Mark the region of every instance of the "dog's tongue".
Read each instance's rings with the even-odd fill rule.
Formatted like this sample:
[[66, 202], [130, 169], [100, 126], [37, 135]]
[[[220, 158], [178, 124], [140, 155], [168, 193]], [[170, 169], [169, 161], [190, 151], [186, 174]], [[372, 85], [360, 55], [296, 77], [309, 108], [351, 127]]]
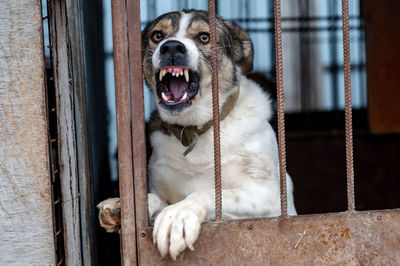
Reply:
[[189, 88], [189, 83], [185, 81], [186, 80], [182, 77], [178, 78], [174, 77], [170, 78], [169, 89], [175, 99], [179, 99], [183, 96], [185, 91]]

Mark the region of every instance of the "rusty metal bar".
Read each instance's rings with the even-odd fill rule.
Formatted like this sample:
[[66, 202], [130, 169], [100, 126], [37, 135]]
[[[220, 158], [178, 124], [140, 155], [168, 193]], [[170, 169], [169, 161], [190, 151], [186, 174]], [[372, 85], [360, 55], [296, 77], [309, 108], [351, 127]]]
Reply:
[[274, 0], [275, 36], [276, 71], [277, 91], [278, 123], [278, 133], [279, 163], [280, 183], [281, 205], [281, 216], [286, 218], [287, 214], [287, 196], [286, 173], [286, 156], [285, 137], [284, 102], [283, 74], [282, 49], [282, 39], [281, 16], [281, 9], [280, 0]]
[[140, 8], [140, 0], [127, 0], [128, 24], [128, 30], [129, 67], [129, 72], [131, 92], [131, 114], [133, 123], [132, 128], [132, 147], [134, 183], [135, 191], [137, 237], [143, 236], [142, 228], [148, 226], [147, 195], [147, 176], [146, 153], [145, 128], [144, 103], [143, 88], [143, 84], [141, 31]]
[[115, 85], [116, 101], [117, 121], [118, 143], [118, 155], [120, 200], [121, 208], [121, 254], [122, 252], [121, 261], [122, 265], [136, 265], [137, 260], [136, 255], [135, 207], [134, 202], [133, 184], [132, 151], [131, 126], [130, 113], [130, 100], [128, 64], [128, 50], [126, 4], [125, 0], [112, 0], [112, 7], [113, 40], [114, 50]]
[[354, 188], [354, 171], [353, 148], [352, 116], [351, 82], [350, 48], [349, 25], [349, 15], [348, 0], [342, 0], [342, 13], [343, 35], [343, 45], [344, 67], [344, 75], [345, 97], [345, 124], [346, 146], [346, 158], [347, 180], [347, 191], [348, 211], [352, 213], [355, 209]]
[[216, 21], [215, 4], [215, 0], [208, 0], [209, 21], [210, 29], [211, 47], [212, 55], [211, 59], [211, 63], [213, 71], [212, 76], [212, 93], [213, 113], [214, 155], [214, 162], [215, 184], [215, 211], [216, 221], [222, 221], [222, 199], [221, 170], [220, 147], [220, 130], [219, 107], [218, 82], [218, 71], [217, 52], [216, 29]]
[[[202, 226], [199, 238], [195, 244], [195, 251], [186, 250], [176, 261], [166, 257], [162, 260], [150, 237], [143, 240], [143, 246], [140, 250], [143, 265], [261, 265], [346, 265], [350, 264], [371, 265], [400, 265], [400, 257], [399, 243], [400, 237], [400, 209], [395, 210], [366, 212], [305, 215], [290, 217], [286, 219], [276, 218], [249, 220], [234, 220], [217, 223], [205, 222]], [[151, 233], [151, 227], [145, 230]]]

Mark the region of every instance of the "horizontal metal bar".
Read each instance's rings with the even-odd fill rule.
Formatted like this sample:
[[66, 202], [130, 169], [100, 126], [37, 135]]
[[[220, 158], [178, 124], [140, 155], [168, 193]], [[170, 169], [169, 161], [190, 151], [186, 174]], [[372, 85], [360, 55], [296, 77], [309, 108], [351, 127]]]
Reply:
[[[301, 26], [297, 27], [282, 27], [282, 33], [305, 32], [328, 31], [336, 31], [341, 32], [342, 29], [341, 26], [325, 26], [317, 27], [319, 26], [314, 26], [304, 27]], [[274, 32], [274, 28], [270, 27], [264, 28], [256, 28], [252, 27], [254, 28], [245, 28], [246, 32], [252, 33], [267, 32], [271, 33]], [[349, 31], [356, 30], [361, 30], [364, 28], [361, 26], [352, 26], [348, 28], [351, 30]]]
[[[338, 22], [343, 18], [340, 16], [312, 16], [308, 17], [300, 16], [299, 17], [295, 16], [296, 17], [282, 17], [282, 22], [298, 22], [319, 21], [338, 21]], [[249, 18], [227, 18], [227, 17], [223, 19], [225, 19], [230, 21], [241, 22], [273, 22], [275, 18], [271, 17]], [[351, 21], [352, 20], [361, 20], [361, 16], [354, 16], [354, 15], [349, 17]], [[144, 25], [148, 23], [150, 21], [143, 21]]]
[[373, 211], [350, 213], [339, 213], [319, 215], [309, 215], [289, 217], [285, 219], [275, 218], [252, 220], [238, 220], [215, 223], [203, 223], [199, 238], [195, 244], [193, 252], [187, 250], [174, 262], [169, 258], [162, 260], [151, 239], [151, 228], [147, 228], [148, 233], [140, 239], [142, 248], [140, 250], [141, 264], [146, 265], [205, 265], [209, 264], [230, 265], [303, 265], [324, 265], [328, 264], [341, 265], [346, 264], [389, 265], [400, 265], [400, 209], [395, 210]]
[[[302, 22], [321, 21], [339, 21], [343, 18], [340, 16], [295, 16], [293, 17], [283, 17], [281, 18], [282, 22]], [[273, 22], [275, 18], [271, 17], [266, 17], [268, 18], [227, 18], [225, 19], [233, 21], [238, 22]], [[361, 16], [349, 16], [350, 20], [361, 20]]]

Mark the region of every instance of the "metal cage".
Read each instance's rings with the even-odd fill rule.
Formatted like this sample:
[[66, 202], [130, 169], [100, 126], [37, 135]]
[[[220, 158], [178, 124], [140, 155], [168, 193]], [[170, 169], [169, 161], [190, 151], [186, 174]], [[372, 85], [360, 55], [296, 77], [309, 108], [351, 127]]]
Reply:
[[[162, 260], [151, 239], [151, 227], [147, 215], [147, 186], [145, 132], [141, 52], [140, 0], [113, 0], [112, 5], [117, 111], [117, 118], [121, 209], [122, 213], [121, 250], [123, 265], [196, 264], [247, 264], [251, 265], [266, 264], [281, 264], [285, 265], [300, 264], [381, 264], [388, 265], [400, 263], [400, 254], [398, 250], [400, 241], [400, 210], [368, 211], [356, 211], [354, 200], [354, 180], [350, 64], [348, 0], [342, 0], [344, 66], [346, 129], [347, 200], [349, 209], [345, 212], [328, 214], [288, 216], [286, 198], [286, 176], [285, 135], [283, 101], [282, 44], [280, 0], [274, 0], [276, 64], [278, 104], [278, 134], [281, 187], [281, 216], [274, 218], [243, 220], [222, 221], [221, 216], [222, 205], [221, 200], [218, 101], [216, 55], [213, 56], [213, 94], [216, 212], [216, 221], [204, 223], [195, 246], [195, 252], [186, 251], [175, 263], [169, 259]], [[215, 47], [215, 0], [208, 0], [209, 6], [211, 33], [211, 42]]]

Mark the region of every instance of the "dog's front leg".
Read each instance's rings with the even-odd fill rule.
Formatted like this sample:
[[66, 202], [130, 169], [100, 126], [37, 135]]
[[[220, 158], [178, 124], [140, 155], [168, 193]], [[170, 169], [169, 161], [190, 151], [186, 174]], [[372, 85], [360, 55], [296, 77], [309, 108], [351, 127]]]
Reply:
[[[120, 229], [121, 223], [121, 215], [120, 198], [110, 198], [101, 202], [97, 206], [99, 209], [99, 217], [100, 225], [108, 231], [106, 232], [116, 232]], [[148, 207], [149, 217], [152, 218], [163, 209], [167, 206], [167, 203], [160, 197], [153, 193], [148, 193]]]
[[[178, 254], [187, 248], [193, 250], [193, 245], [198, 237], [201, 223], [206, 219], [212, 219], [215, 215], [215, 191], [211, 189], [192, 193], [183, 200], [167, 207], [157, 216], [154, 226], [153, 233], [153, 241], [157, 246], [162, 256], [164, 256], [169, 252], [174, 261]], [[223, 217], [247, 217], [276, 216], [280, 213], [279, 190], [273, 194], [268, 189], [250, 188], [248, 189], [226, 189], [222, 190], [223, 212]]]

